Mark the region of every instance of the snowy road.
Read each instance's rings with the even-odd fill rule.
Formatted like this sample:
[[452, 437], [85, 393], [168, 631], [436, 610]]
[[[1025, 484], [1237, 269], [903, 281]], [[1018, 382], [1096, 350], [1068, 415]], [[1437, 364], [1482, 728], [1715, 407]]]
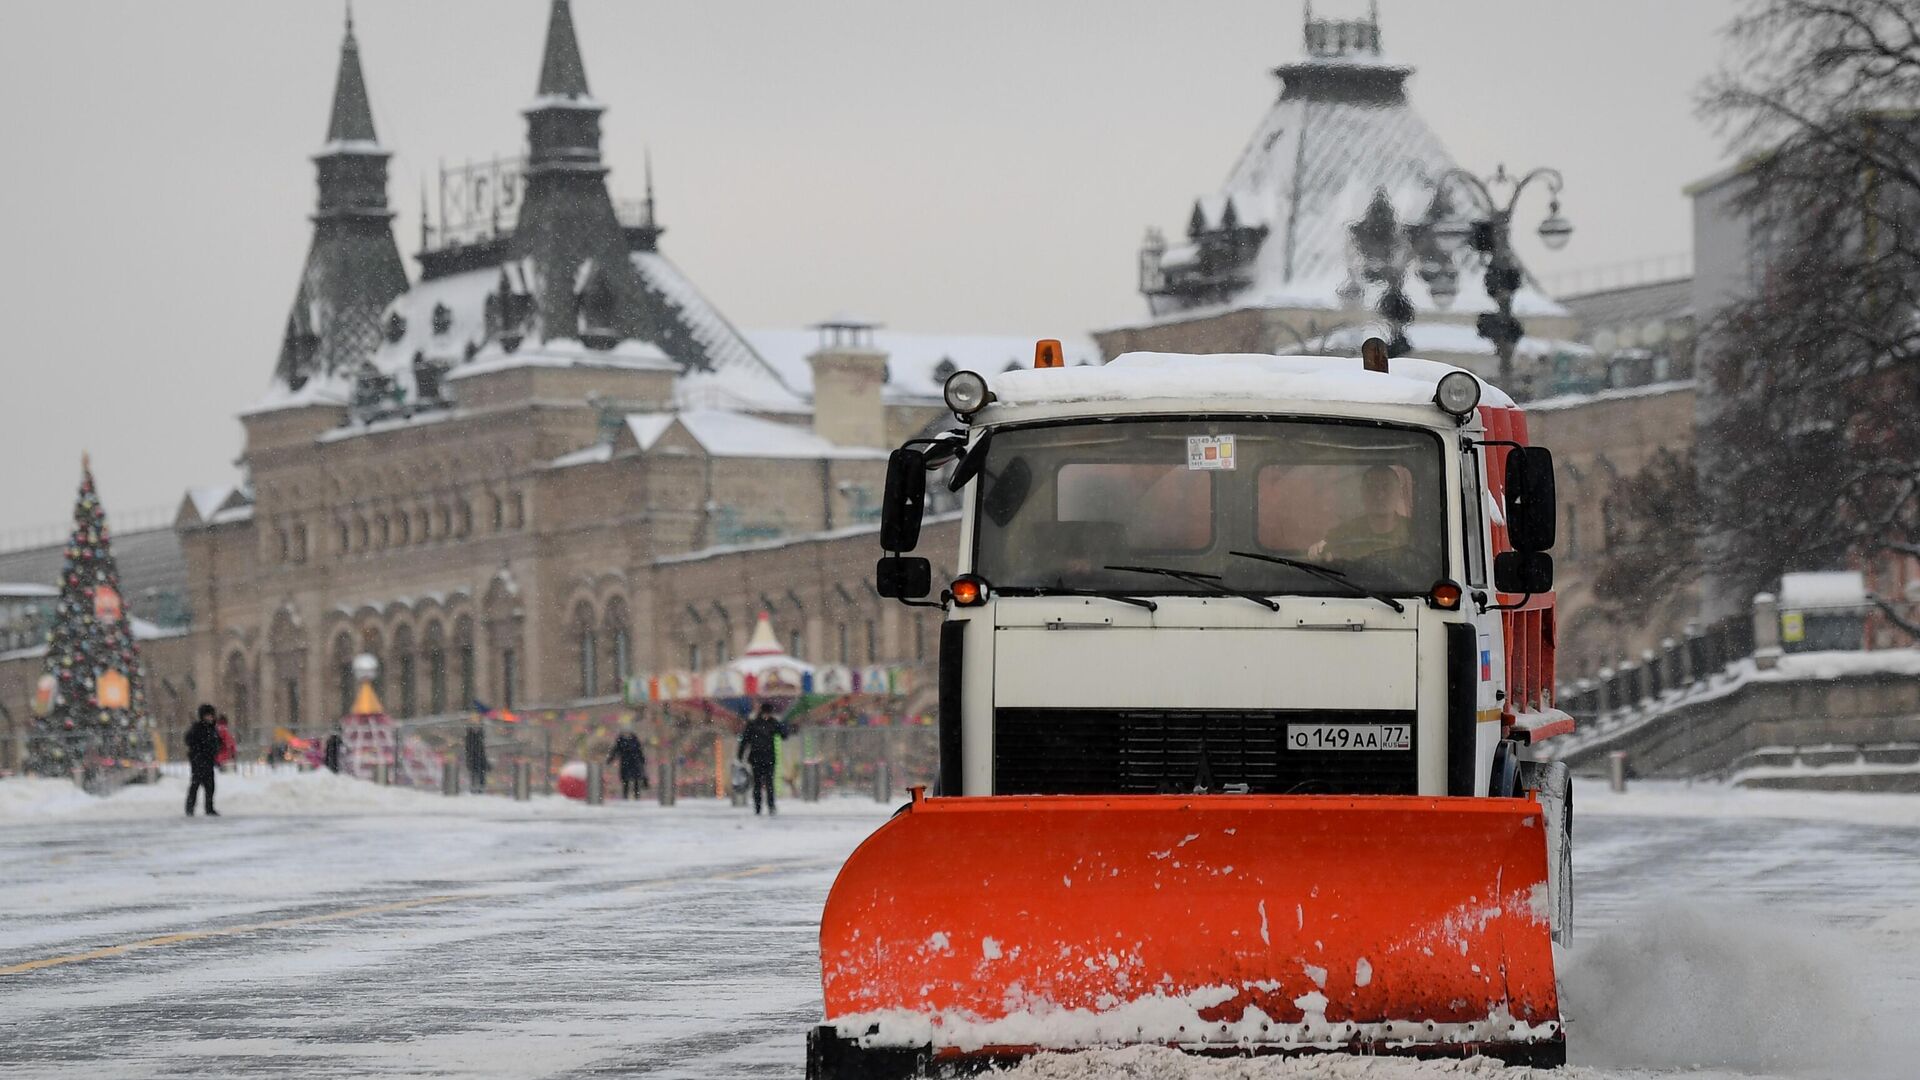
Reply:
[[[773, 821], [714, 805], [578, 807], [553, 800], [445, 799], [319, 777], [230, 783], [220, 821], [178, 818], [172, 789], [127, 792], [104, 804], [17, 781], [0, 782], [0, 1047], [0, 1074], [31, 1077], [241, 1075], [798, 1077], [802, 1031], [819, 1016], [814, 923], [837, 862], [887, 811], [862, 800], [793, 807]], [[1696, 1062], [1766, 1075], [1909, 1076], [1917, 1052], [1908, 1019], [1920, 1011], [1920, 799], [1649, 792], [1619, 798], [1583, 791], [1577, 843], [1581, 944], [1565, 966], [1576, 1078], [1673, 1074]], [[1192, 1076], [1411, 1077], [1506, 1074], [1484, 1064], [1192, 1062]], [[1135, 1053], [1026, 1067], [1031, 1076], [1165, 1076], [1190, 1067]]]

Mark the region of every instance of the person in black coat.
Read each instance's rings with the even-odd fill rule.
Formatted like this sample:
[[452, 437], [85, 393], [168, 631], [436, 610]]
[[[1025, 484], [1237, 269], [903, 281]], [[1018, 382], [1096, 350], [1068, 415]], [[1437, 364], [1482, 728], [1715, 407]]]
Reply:
[[340, 773], [343, 744], [341, 733], [337, 730], [330, 733], [325, 741], [323, 753], [323, 763], [325, 768], [336, 774]]
[[484, 792], [487, 777], [490, 767], [485, 742], [484, 728], [480, 725], [476, 724], [469, 727], [465, 736], [465, 757], [470, 776], [470, 790], [475, 793]]
[[204, 789], [204, 808], [207, 816], [219, 816], [214, 807], [216, 764], [222, 745], [216, 721], [216, 711], [212, 704], [199, 705], [196, 722], [186, 732], [185, 741], [190, 769], [190, 781], [184, 810], [188, 816], [194, 815], [196, 798]]
[[616, 738], [606, 760], [610, 763], [618, 759], [623, 800], [637, 798], [647, 783], [645, 775], [646, 761], [643, 747], [636, 734], [629, 729], [621, 732]]
[[745, 760], [752, 771], [752, 789], [755, 814], [761, 813], [763, 791], [767, 814], [776, 813], [775, 802], [774, 775], [776, 757], [775, 738], [785, 739], [789, 733], [787, 725], [778, 718], [772, 704], [763, 704], [742, 731], [737, 756]]

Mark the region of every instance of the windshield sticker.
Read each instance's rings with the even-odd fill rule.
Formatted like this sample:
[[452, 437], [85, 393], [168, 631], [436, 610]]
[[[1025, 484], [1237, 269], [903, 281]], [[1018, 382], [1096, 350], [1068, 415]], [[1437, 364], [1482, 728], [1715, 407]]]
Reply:
[[1235, 470], [1234, 445], [1235, 437], [1231, 435], [1209, 436], [1195, 435], [1187, 438], [1187, 466], [1189, 470]]

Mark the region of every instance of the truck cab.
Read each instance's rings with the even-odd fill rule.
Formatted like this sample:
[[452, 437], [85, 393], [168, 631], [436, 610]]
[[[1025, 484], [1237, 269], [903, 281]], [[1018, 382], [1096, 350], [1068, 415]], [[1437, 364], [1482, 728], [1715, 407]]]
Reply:
[[[1461, 796], [1518, 795], [1524, 746], [1572, 725], [1551, 703], [1553, 487], [1550, 454], [1527, 444], [1524, 417], [1507, 396], [1466, 371], [1431, 361], [1284, 356], [1127, 354], [1102, 367], [1055, 368], [1043, 341], [1036, 368], [987, 376], [962, 370], [947, 382], [948, 404], [965, 426], [897, 450], [890, 467], [877, 586], [883, 595], [947, 609], [940, 641], [940, 775], [935, 794], [1036, 796], [1207, 793]], [[927, 560], [913, 557], [928, 478], [961, 494], [958, 573], [934, 602]]]

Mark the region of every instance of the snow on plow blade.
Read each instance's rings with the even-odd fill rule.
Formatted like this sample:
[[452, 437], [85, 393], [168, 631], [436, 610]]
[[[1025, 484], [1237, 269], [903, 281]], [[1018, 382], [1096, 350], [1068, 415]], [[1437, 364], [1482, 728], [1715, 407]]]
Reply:
[[1541, 807], [1530, 799], [1225, 795], [920, 799], [869, 837], [841, 868], [822, 917], [821, 948], [826, 1021], [810, 1039], [809, 1076], [825, 1080], [939, 1073], [1045, 1050], [1153, 1043], [1216, 1055], [1334, 1050], [1440, 1055], [1488, 1054], [1516, 1063], [1557, 1064], [1565, 1058], [1550, 944], [1546, 841]]

